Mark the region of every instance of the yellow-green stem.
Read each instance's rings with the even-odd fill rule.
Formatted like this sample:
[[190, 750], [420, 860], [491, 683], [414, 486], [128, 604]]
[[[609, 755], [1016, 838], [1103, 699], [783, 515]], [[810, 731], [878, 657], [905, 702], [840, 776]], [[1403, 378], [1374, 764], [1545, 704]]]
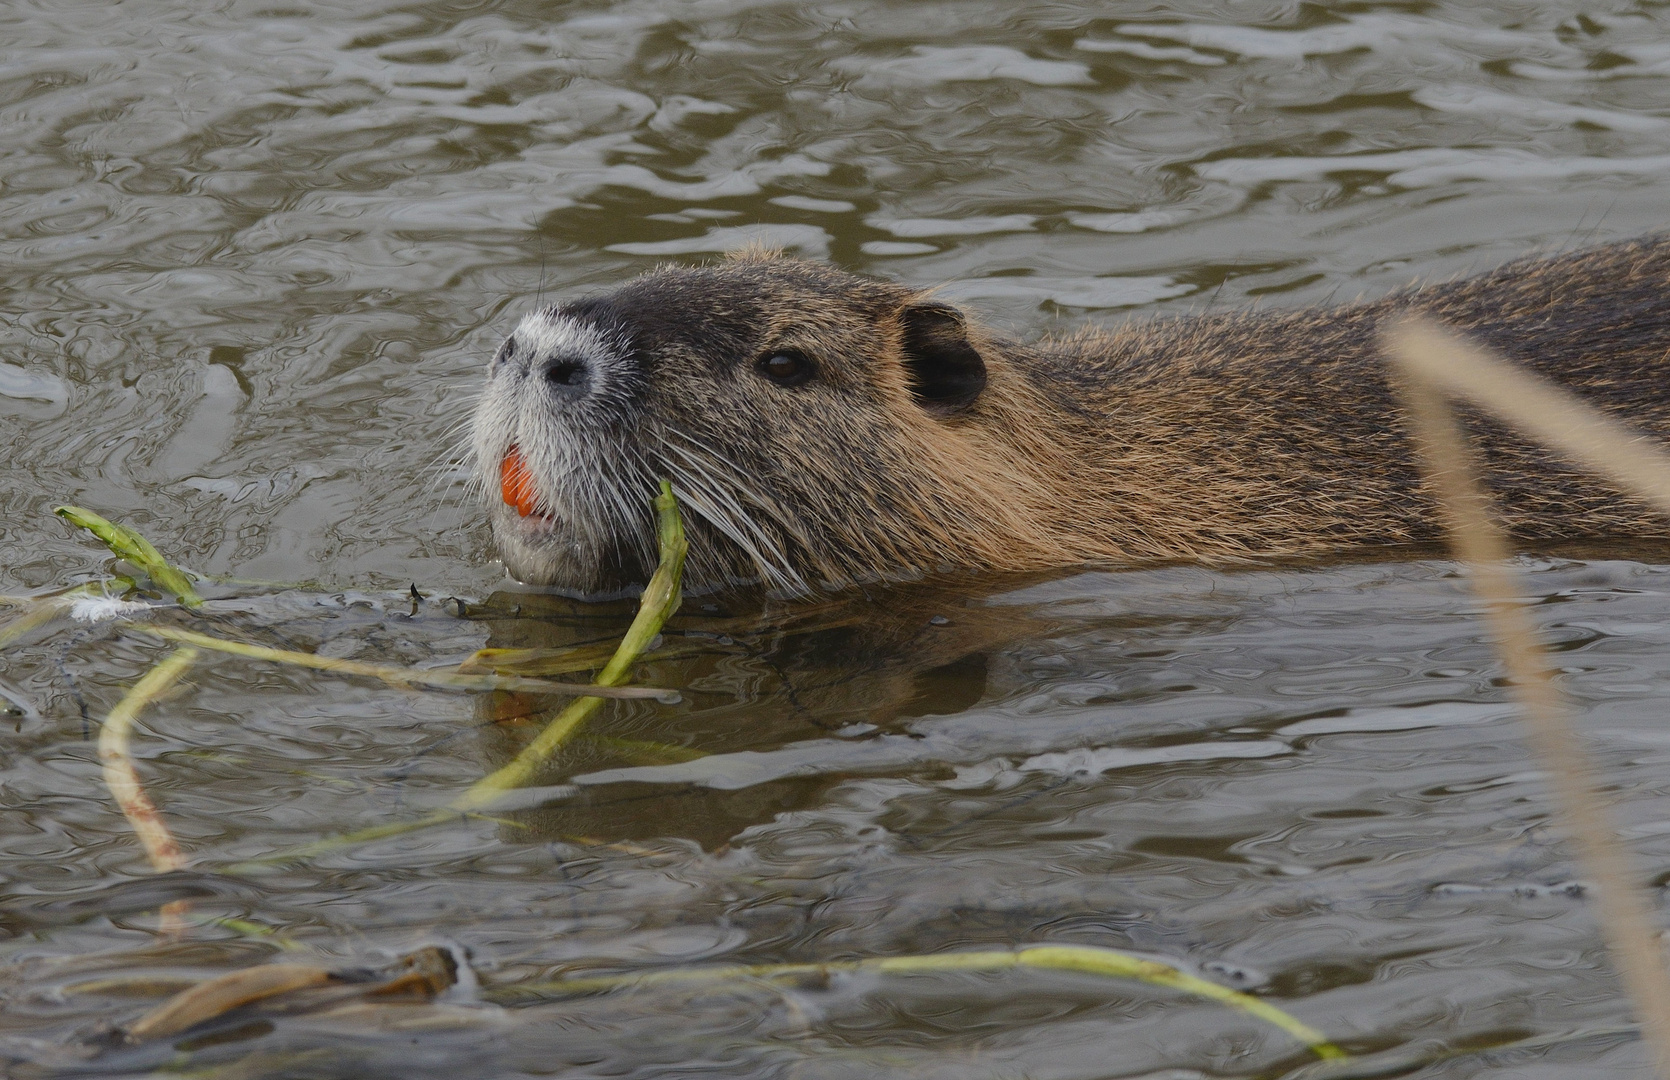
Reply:
[[[571, 703], [510, 763], [474, 784], [444, 808], [410, 821], [389, 823], [323, 839], [227, 868], [234, 872], [254, 869], [261, 865], [311, 857], [351, 847], [358, 844], [440, 825], [464, 815], [474, 817], [509, 791], [525, 785], [604, 700], [598, 696], [584, 696]], [[616, 652], [595, 679], [598, 687], [616, 686], [630, 675], [630, 669], [681, 603], [680, 583], [687, 546], [675, 497], [665, 479], [655, 500], [660, 563], [641, 597], [639, 610]]]
[[55, 507], [56, 514], [72, 524], [92, 532], [115, 555], [145, 572], [160, 589], [174, 596], [186, 607], [195, 609], [204, 602], [193, 587], [191, 577], [168, 562], [150, 542], [135, 530], [127, 526], [114, 523], [89, 510], [72, 506]]
[[493, 989], [487, 996], [500, 1001], [676, 983], [704, 983], [869, 971], [886, 974], [912, 974], [942, 971], [992, 971], [1019, 968], [1066, 970], [1107, 977], [1131, 979], [1174, 989], [1223, 1004], [1273, 1025], [1303, 1044], [1320, 1059], [1336, 1059], [1348, 1056], [1320, 1032], [1264, 1000], [1184, 973], [1169, 965], [1109, 949], [1085, 946], [1041, 946], [1009, 950], [877, 958], [825, 963], [771, 964], [665, 970], [623, 975], [582, 977]]
[[[467, 690], [496, 690], [540, 694], [562, 694], [599, 693], [587, 684], [564, 683], [526, 677], [485, 674], [462, 674], [450, 671], [410, 668], [348, 660], [239, 642], [174, 627], [135, 625], [132, 630], [179, 643], [255, 659], [287, 664], [340, 674], [377, 678], [392, 685]], [[602, 692], [607, 697], [639, 699], [643, 698], [664, 699], [671, 691], [650, 687], [614, 687]]]
[[[629, 678], [632, 665], [654, 639], [681, 602], [680, 585], [687, 544], [675, 498], [668, 480], [661, 480], [661, 491], [654, 500], [660, 558], [658, 566], [641, 596], [639, 611], [613, 656], [594, 680], [596, 686], [615, 687]], [[489, 806], [506, 792], [526, 785], [552, 756], [602, 703], [601, 697], [589, 696], [574, 700], [512, 761], [470, 787], [450, 804], [454, 811], [479, 810]]]

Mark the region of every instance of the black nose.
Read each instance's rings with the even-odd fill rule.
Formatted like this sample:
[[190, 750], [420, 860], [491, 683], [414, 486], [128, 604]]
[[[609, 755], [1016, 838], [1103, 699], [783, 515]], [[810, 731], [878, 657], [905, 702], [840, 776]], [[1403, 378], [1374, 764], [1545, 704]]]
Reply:
[[558, 396], [576, 400], [585, 396], [590, 390], [592, 375], [589, 364], [584, 359], [573, 356], [561, 356], [548, 359], [542, 366], [542, 374], [547, 384]]

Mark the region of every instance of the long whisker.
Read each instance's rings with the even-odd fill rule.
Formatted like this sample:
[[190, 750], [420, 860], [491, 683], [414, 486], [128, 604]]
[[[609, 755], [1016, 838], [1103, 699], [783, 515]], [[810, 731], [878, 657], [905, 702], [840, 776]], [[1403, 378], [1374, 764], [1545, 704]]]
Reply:
[[[761, 511], [767, 514], [775, 525], [784, 530], [789, 536], [808, 548], [815, 546], [796, 523], [777, 511], [777, 503], [749, 483], [748, 473], [715, 447], [684, 432], [672, 428], [657, 434], [664, 447], [678, 453], [686, 459], [723, 465], [726, 470], [726, 488], [743, 496]], [[665, 441], [668, 435], [674, 436], [689, 444], [701, 457], [692, 459], [688, 450], [672, 446]]]
[[738, 491], [765, 510], [766, 501], [734, 475], [721, 478], [714, 473], [715, 460], [695, 454], [664, 439], [659, 439], [670, 455], [668, 462], [682, 497], [689, 507], [739, 548], [755, 567], [761, 580], [769, 586], [797, 592], [809, 592], [803, 577], [794, 570], [778, 538], [770, 534], [736, 498]]

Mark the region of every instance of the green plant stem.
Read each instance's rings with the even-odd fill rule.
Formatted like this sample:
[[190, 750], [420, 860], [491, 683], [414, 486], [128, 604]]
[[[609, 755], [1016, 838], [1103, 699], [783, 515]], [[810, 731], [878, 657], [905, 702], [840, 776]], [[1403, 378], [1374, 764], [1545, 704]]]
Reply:
[[498, 690], [539, 694], [577, 695], [582, 693], [617, 698], [664, 700], [673, 692], [651, 687], [622, 687], [614, 685], [601, 691], [586, 684], [564, 683], [518, 676], [471, 674], [369, 663], [243, 643], [174, 627], [137, 625], [130, 628], [135, 632], [153, 635], [174, 642], [255, 659], [306, 667], [341, 674], [376, 678], [393, 685], [466, 690]]
[[[526, 785], [559, 747], [567, 741], [604, 699], [592, 694], [573, 701], [513, 761], [469, 787], [446, 807], [417, 819], [369, 827], [278, 852], [228, 868], [236, 872], [278, 862], [308, 858], [391, 836], [420, 830], [456, 820], [459, 815], [477, 817], [509, 791]], [[629, 676], [632, 666], [681, 603], [680, 584], [687, 543], [670, 483], [663, 479], [660, 493], [655, 499], [660, 563], [641, 597], [639, 611], [613, 656], [595, 679], [598, 687], [615, 687]], [[459, 676], [471, 678], [495, 678], [488, 676]]]
[[[594, 680], [596, 686], [615, 687], [628, 678], [633, 664], [681, 604], [680, 585], [687, 544], [676, 502], [669, 481], [661, 480], [661, 492], [655, 499], [660, 563], [641, 596], [639, 610], [617, 650]], [[526, 785], [555, 753], [602, 703], [602, 697], [590, 696], [574, 700], [512, 761], [470, 787], [450, 804], [453, 811], [481, 810], [492, 805], [503, 793]]]
[[112, 553], [145, 572], [160, 589], [172, 595], [187, 608], [196, 609], [204, 602], [193, 587], [191, 577], [168, 562], [152, 544], [134, 529], [114, 523], [91, 511], [75, 506], [59, 506], [53, 512], [72, 524], [92, 532]]
[[943, 971], [993, 971], [1021, 968], [1065, 970], [1113, 978], [1122, 978], [1174, 989], [1229, 1006], [1281, 1029], [1322, 1059], [1341, 1059], [1349, 1056], [1322, 1033], [1264, 1000], [1187, 974], [1171, 966], [1113, 950], [1086, 946], [1042, 946], [1012, 950], [891, 957], [824, 963], [773, 964], [677, 969], [611, 976], [591, 976], [489, 990], [485, 996], [502, 1001], [681, 983], [711, 983], [851, 972], [873, 972], [885, 974], [914, 974]]

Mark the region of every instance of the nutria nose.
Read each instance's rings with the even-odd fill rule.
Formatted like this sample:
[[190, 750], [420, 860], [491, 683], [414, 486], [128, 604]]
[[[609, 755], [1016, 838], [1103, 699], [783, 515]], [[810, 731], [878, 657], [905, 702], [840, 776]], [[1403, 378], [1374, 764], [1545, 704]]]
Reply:
[[547, 384], [559, 397], [572, 400], [578, 400], [586, 396], [590, 389], [592, 380], [590, 367], [585, 359], [571, 355], [552, 357], [543, 364], [542, 374]]

